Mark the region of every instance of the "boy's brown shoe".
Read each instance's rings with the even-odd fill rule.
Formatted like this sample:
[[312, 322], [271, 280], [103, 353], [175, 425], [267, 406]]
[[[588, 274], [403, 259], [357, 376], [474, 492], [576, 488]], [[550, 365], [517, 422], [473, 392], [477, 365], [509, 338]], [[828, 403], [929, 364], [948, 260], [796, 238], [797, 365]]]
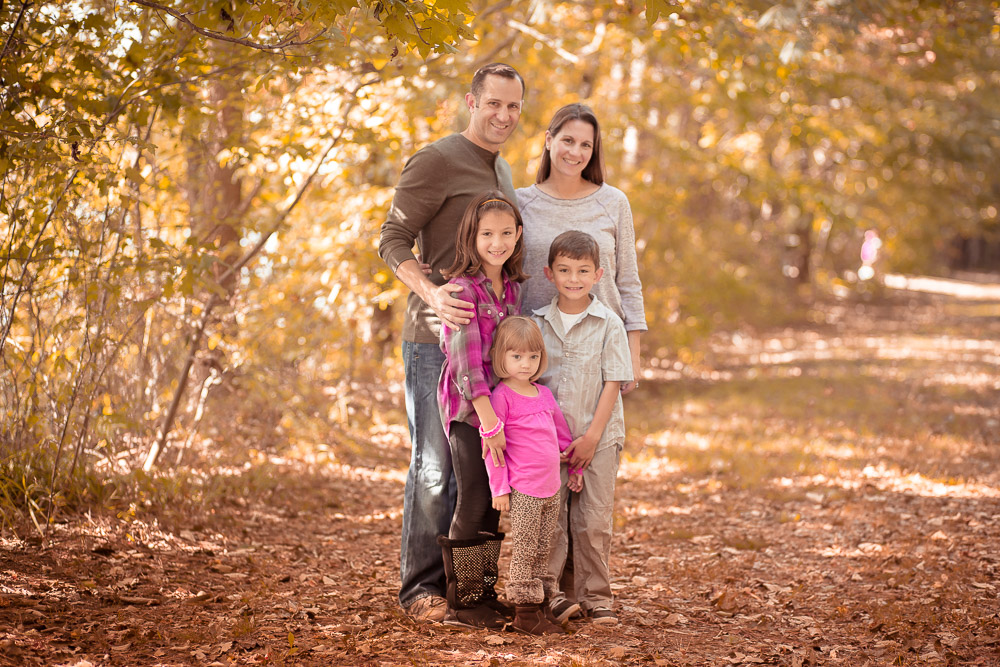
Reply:
[[601, 625], [617, 625], [619, 621], [617, 616], [610, 608], [604, 607], [597, 607], [588, 611], [587, 615], [594, 624]]
[[406, 608], [405, 613], [414, 621], [418, 623], [440, 623], [444, 621], [447, 609], [447, 603], [445, 598], [437, 595], [430, 595], [419, 599]]
[[561, 624], [569, 620], [581, 618], [581, 608], [578, 603], [570, 601], [564, 597], [560, 597], [549, 602], [547, 604], [557, 623]]

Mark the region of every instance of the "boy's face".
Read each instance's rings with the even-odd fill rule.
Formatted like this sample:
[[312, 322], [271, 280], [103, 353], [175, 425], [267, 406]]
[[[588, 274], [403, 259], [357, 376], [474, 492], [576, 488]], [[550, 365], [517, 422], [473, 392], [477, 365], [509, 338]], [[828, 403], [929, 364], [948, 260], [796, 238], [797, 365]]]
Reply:
[[551, 266], [544, 269], [546, 277], [555, 285], [561, 299], [573, 302], [588, 300], [590, 291], [603, 275], [603, 269], [595, 266], [590, 258], [574, 259], [561, 255], [557, 255]]

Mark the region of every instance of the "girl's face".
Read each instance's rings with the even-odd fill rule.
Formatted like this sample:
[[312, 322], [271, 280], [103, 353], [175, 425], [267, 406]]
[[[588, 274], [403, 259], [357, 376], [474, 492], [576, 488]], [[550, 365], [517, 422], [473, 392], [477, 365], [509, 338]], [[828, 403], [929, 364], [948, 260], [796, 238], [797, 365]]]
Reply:
[[507, 260], [513, 253], [522, 230], [517, 226], [514, 216], [506, 212], [497, 210], [489, 210], [480, 218], [476, 238], [476, 246], [477, 252], [483, 264], [484, 271], [487, 275], [498, 274]]
[[509, 378], [524, 382], [530, 382], [537, 371], [540, 363], [541, 355], [540, 351], [516, 350], [508, 350], [504, 356], [503, 364]]
[[550, 152], [551, 168], [553, 172], [566, 176], [581, 177], [582, 172], [589, 163], [593, 154], [595, 137], [594, 128], [590, 123], [577, 119], [565, 122], [556, 135], [546, 134], [546, 147]]

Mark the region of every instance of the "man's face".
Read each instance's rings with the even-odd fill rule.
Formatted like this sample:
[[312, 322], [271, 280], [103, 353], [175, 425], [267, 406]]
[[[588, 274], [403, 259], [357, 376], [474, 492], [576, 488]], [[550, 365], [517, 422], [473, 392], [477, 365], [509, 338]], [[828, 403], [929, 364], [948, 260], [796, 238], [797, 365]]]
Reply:
[[477, 101], [470, 92], [465, 96], [471, 114], [469, 127], [466, 134], [472, 142], [485, 149], [496, 152], [509, 137], [518, 124], [521, 110], [523, 91], [519, 80], [493, 75], [485, 77], [483, 89]]

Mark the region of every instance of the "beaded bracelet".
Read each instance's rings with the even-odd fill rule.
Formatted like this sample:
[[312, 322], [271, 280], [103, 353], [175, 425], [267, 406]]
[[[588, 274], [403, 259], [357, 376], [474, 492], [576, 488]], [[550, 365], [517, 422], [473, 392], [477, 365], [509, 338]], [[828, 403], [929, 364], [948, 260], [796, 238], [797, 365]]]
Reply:
[[504, 427], [504, 423], [502, 420], [498, 420], [496, 425], [488, 431], [483, 430], [482, 426], [479, 427], [479, 433], [482, 438], [486, 439], [491, 438], [497, 435], [502, 431]]

